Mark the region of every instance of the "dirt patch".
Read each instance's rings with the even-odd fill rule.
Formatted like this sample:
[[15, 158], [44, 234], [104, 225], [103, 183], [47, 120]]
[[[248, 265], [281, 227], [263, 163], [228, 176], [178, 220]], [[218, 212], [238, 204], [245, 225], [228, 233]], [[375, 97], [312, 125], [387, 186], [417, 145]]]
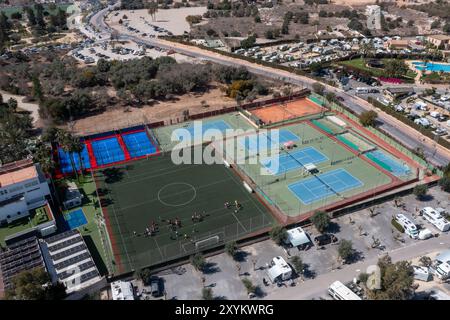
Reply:
[[[130, 108], [118, 107], [109, 110], [104, 113], [75, 121], [73, 128], [74, 132], [79, 135], [87, 135], [99, 132], [104, 132], [116, 129], [130, 127], [134, 125], [139, 125], [148, 122], [153, 122], [164, 121], [169, 124], [172, 119], [173, 122], [182, 121], [184, 111], [188, 110], [191, 115], [225, 108], [236, 105], [235, 100], [227, 97], [220, 89], [216, 87], [203, 94], [199, 94], [191, 93], [180, 96], [171, 101], [157, 101], [152, 105], [147, 105], [137, 108]], [[205, 101], [208, 107], [203, 106], [201, 101]]]

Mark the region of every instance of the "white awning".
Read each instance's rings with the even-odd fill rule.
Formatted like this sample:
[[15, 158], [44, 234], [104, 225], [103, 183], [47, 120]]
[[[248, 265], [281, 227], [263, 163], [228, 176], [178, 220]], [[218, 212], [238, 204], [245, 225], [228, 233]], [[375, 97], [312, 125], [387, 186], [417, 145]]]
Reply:
[[296, 247], [310, 242], [310, 240], [307, 234], [301, 227], [298, 227], [293, 229], [287, 230], [287, 236], [288, 240], [292, 245], [292, 246]]

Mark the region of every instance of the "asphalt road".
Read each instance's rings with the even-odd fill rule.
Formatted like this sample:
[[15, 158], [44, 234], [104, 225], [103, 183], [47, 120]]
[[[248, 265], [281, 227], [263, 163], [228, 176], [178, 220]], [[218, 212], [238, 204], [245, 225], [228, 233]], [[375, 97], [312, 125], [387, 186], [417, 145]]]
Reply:
[[[375, 108], [366, 101], [360, 98], [346, 94], [343, 90], [331, 86], [325, 85], [327, 90], [336, 93], [344, 98], [344, 104], [350, 109], [358, 114], [364, 111], [371, 110], [377, 111], [380, 127], [408, 147], [414, 149], [418, 147], [422, 148], [428, 161], [434, 165], [443, 166], [447, 165], [450, 161], [450, 150], [439, 145], [432, 140], [422, 135], [417, 131], [391, 116]], [[127, 40], [160, 47], [173, 50], [180, 53], [203, 60], [225, 65], [234, 66], [244, 66], [251, 72], [255, 74], [309, 88], [311, 89], [312, 85], [316, 80], [307, 77], [294, 74], [281, 70], [260, 65], [236, 58], [232, 58], [192, 46], [175, 43], [160, 39], [154, 38], [143, 38], [132, 35], [118, 33], [120, 40]], [[104, 21], [104, 17], [109, 9], [103, 9], [94, 15], [91, 19], [91, 23], [99, 29], [101, 34], [110, 32], [109, 28]]]

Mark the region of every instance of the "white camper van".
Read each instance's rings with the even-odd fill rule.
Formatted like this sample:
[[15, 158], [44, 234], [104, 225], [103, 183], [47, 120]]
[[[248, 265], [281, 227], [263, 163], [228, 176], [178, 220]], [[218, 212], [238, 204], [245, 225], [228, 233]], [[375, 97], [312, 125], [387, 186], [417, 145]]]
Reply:
[[341, 282], [339, 281], [335, 281], [329, 286], [328, 291], [329, 294], [333, 299], [338, 300], [362, 300], [361, 298]]
[[432, 224], [439, 230], [443, 232], [448, 231], [450, 228], [450, 222], [443, 218], [437, 211], [430, 207], [426, 207], [419, 211], [423, 218]]
[[398, 223], [403, 227], [405, 234], [414, 239], [417, 239], [419, 234], [418, 230], [416, 226], [409, 218], [404, 215], [400, 213], [394, 216], [395, 221]]

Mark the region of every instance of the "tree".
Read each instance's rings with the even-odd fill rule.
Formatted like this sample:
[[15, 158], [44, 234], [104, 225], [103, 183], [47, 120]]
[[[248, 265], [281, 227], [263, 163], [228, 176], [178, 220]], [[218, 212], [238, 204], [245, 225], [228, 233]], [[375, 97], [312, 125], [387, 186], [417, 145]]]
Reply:
[[364, 28], [363, 24], [358, 20], [358, 19], [354, 18], [355, 19], [350, 19], [352, 20], [348, 23], [347, 27], [353, 30], [360, 31], [362, 31]]
[[214, 300], [213, 290], [210, 288], [202, 288], [202, 299], [205, 300]]
[[152, 276], [151, 270], [149, 268], [145, 268], [140, 270], [139, 270], [137, 274], [138, 278], [146, 285], [150, 283]]
[[243, 278], [242, 281], [246, 289], [249, 294], [253, 294], [255, 293], [257, 288], [256, 287], [249, 278]]
[[68, 152], [74, 174], [75, 173], [77, 180], [79, 180], [78, 172], [77, 171], [74, 158], [74, 154], [78, 149], [76, 148], [74, 143], [75, 139], [70, 133], [62, 129], [58, 129], [55, 135], [56, 141], [67, 154]]
[[323, 233], [328, 227], [330, 223], [330, 218], [328, 214], [326, 212], [322, 211], [316, 211], [311, 218], [311, 221], [317, 230], [321, 233]]
[[414, 284], [414, 272], [410, 262], [406, 261], [399, 261], [394, 264], [389, 256], [387, 255], [379, 259], [378, 264], [381, 278], [380, 289], [368, 289], [367, 294], [370, 299], [379, 300], [407, 300], [411, 298], [414, 292], [413, 282]]
[[230, 241], [232, 242], [228, 242], [225, 246], [225, 252], [234, 259], [235, 259], [236, 255], [238, 251], [238, 247], [236, 242], [234, 241]]
[[404, 77], [407, 73], [409, 69], [405, 62], [403, 60], [397, 59], [390, 59], [385, 62], [384, 70], [387, 76], [392, 77]]
[[287, 235], [287, 233], [286, 229], [282, 226], [274, 226], [269, 233], [270, 236], [273, 241], [278, 245], [282, 244], [283, 240], [286, 239]]
[[62, 300], [66, 295], [65, 286], [61, 283], [52, 284], [48, 273], [42, 268], [37, 268], [25, 271], [24, 271], [15, 276], [12, 280], [12, 285], [13, 289], [6, 291], [5, 297], [9, 300]]
[[419, 260], [420, 264], [424, 267], [430, 267], [432, 264], [432, 259], [430, 257], [426, 256], [422, 256]]
[[445, 176], [440, 179], [439, 184], [441, 188], [443, 191], [450, 192], [450, 178]]
[[344, 262], [344, 263], [351, 259], [354, 253], [353, 244], [352, 246], [352, 241], [344, 239], [342, 239], [338, 248], [338, 252], [339, 256]]
[[360, 123], [364, 126], [374, 126], [376, 123], [377, 114], [375, 111], [372, 110], [363, 112], [359, 115], [359, 119]]
[[416, 199], [421, 199], [427, 194], [428, 190], [428, 188], [426, 184], [418, 184], [420, 185], [416, 185], [413, 190], [413, 194], [418, 198]]
[[298, 256], [292, 256], [290, 260], [293, 267], [295, 271], [298, 275], [302, 275], [303, 273], [304, 265], [302, 259]]
[[320, 95], [322, 95], [325, 89], [325, 86], [322, 84], [318, 82], [316, 82], [312, 84], [312, 88], [314, 92]]
[[43, 101], [43, 92], [41, 83], [38, 76], [33, 76], [32, 81], [32, 94], [31, 92], [32, 97], [38, 101], [39, 102]]
[[256, 41], [256, 36], [254, 35], [252, 35], [248, 37], [240, 42], [240, 46], [245, 49], [251, 48], [251, 47], [255, 45]]
[[198, 253], [190, 257], [190, 262], [197, 271], [199, 271], [203, 272], [206, 265], [206, 261], [204, 257], [201, 253]]

